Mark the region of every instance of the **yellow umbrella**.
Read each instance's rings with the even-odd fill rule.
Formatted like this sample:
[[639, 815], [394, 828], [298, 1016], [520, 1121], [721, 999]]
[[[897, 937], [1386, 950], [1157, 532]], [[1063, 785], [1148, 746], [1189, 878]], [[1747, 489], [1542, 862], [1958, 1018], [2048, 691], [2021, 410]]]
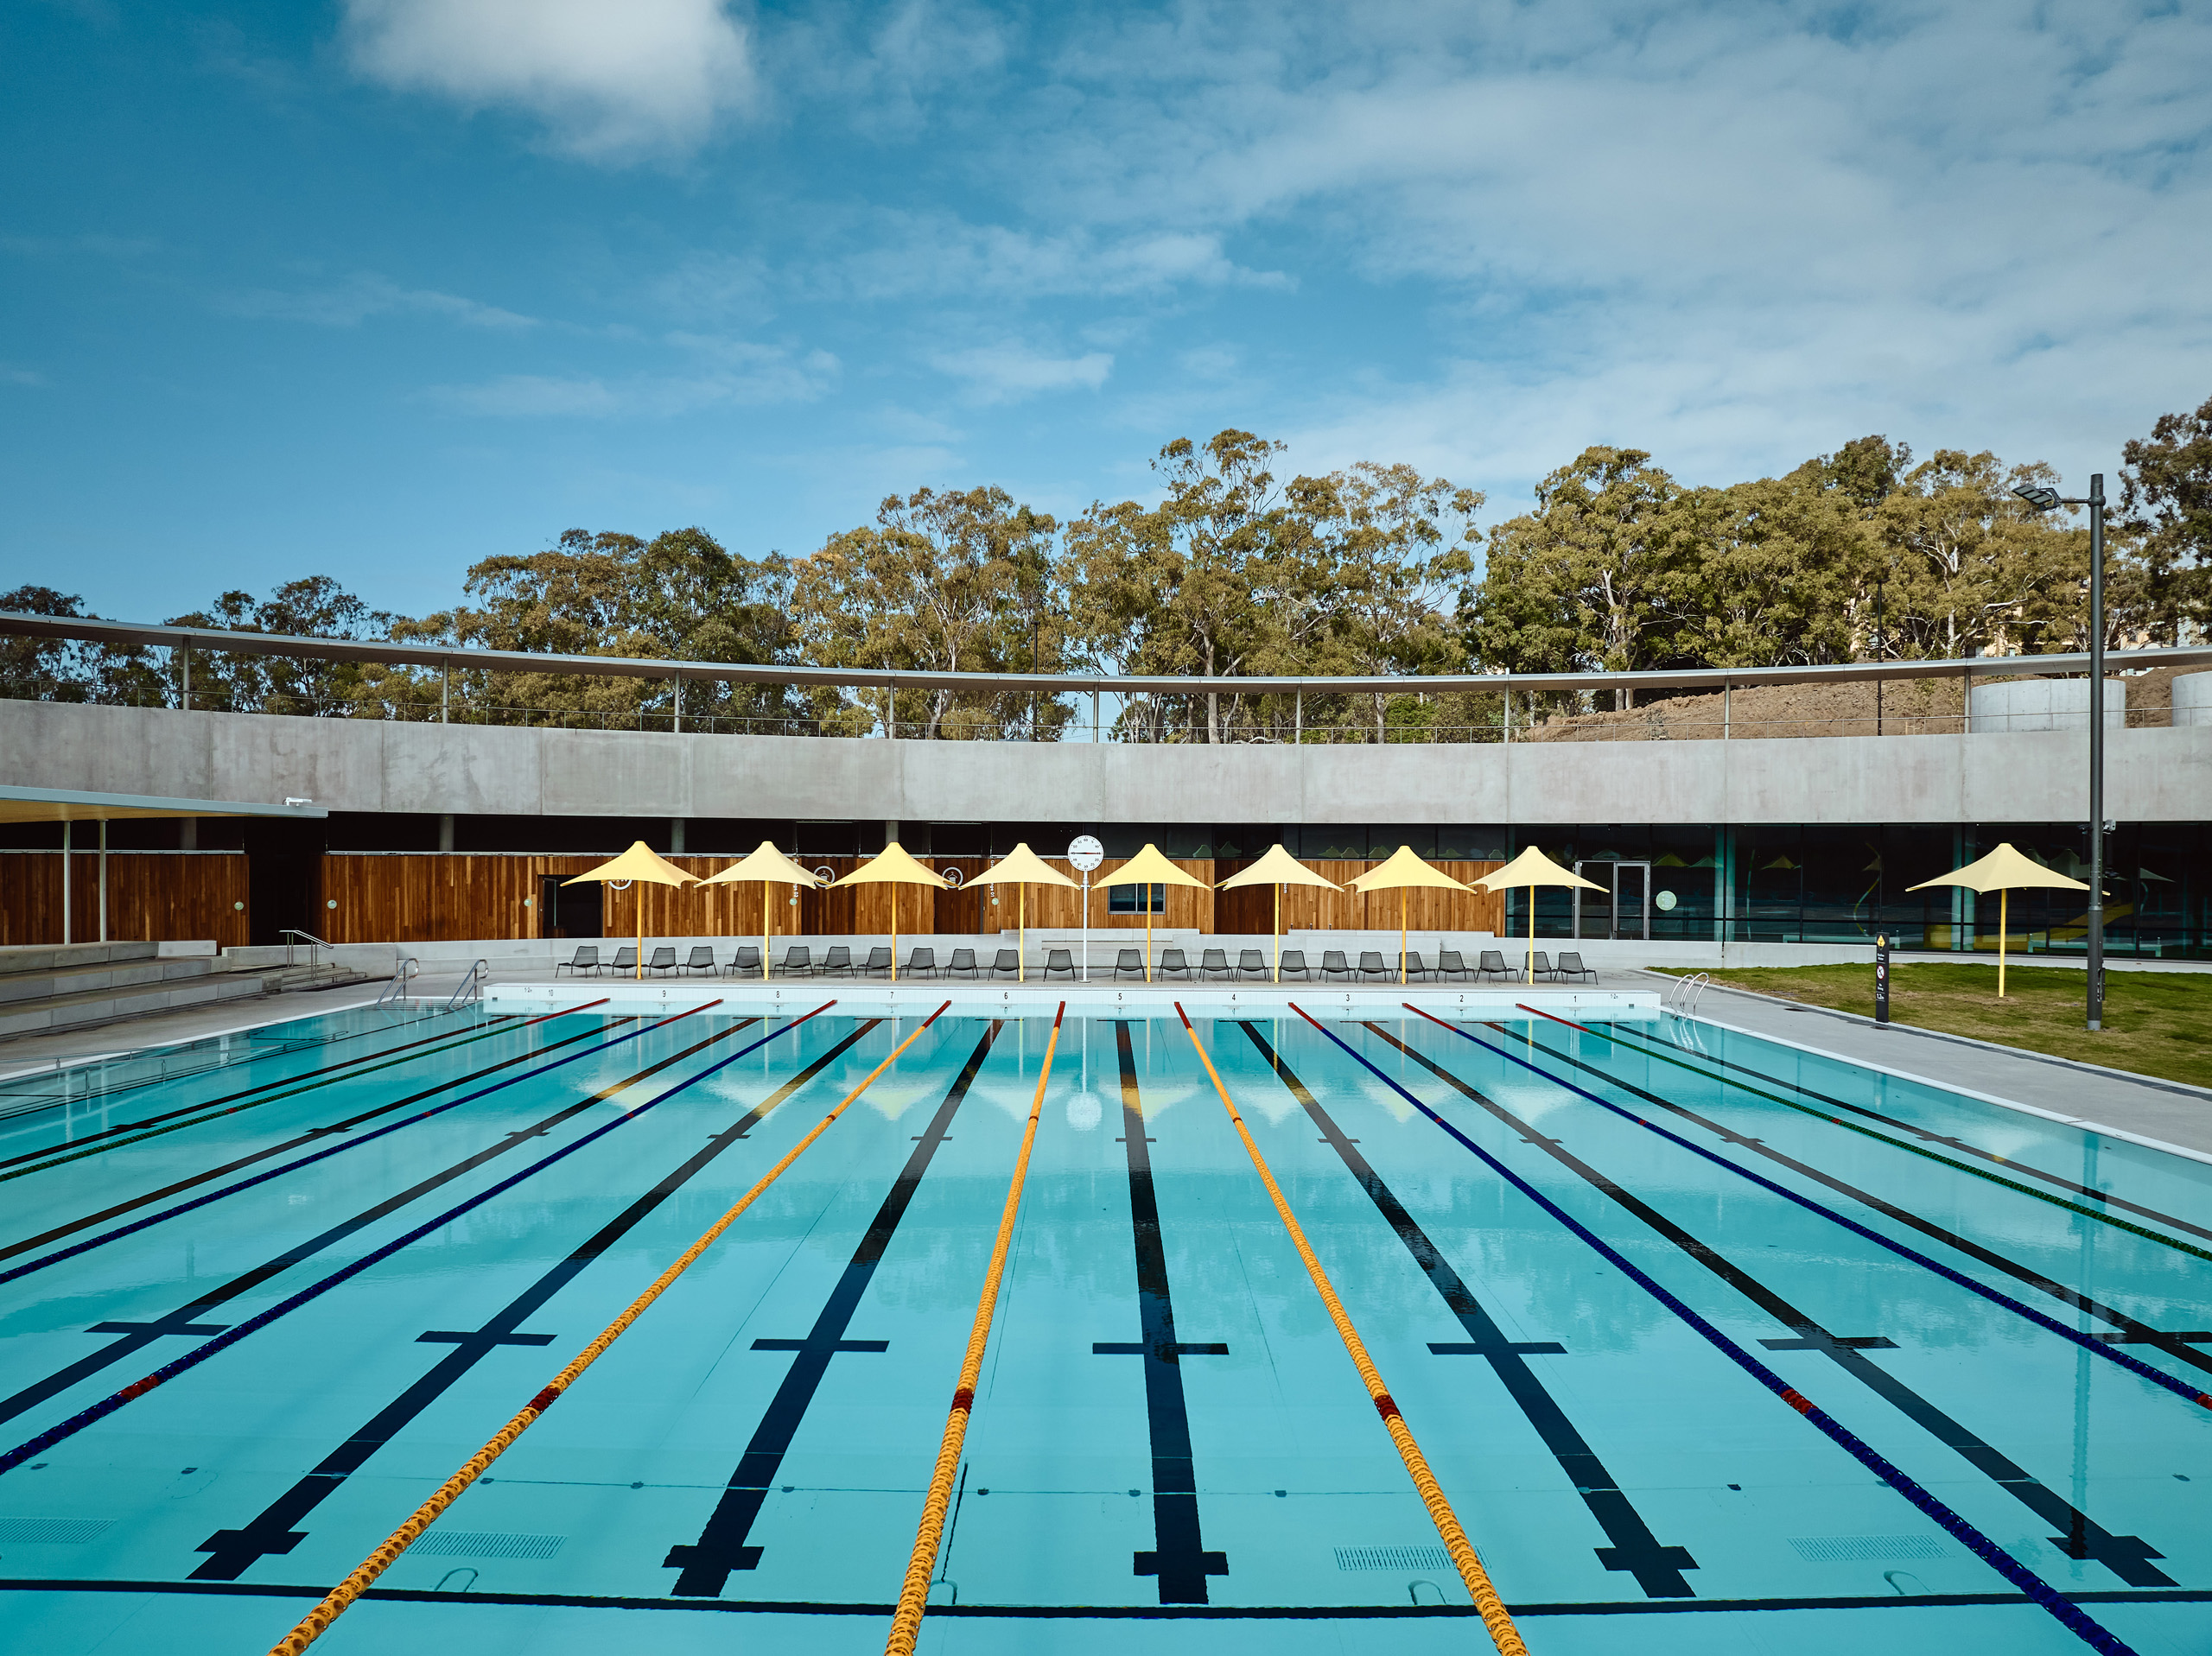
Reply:
[[812, 888], [819, 883], [811, 872], [786, 856], [766, 839], [753, 853], [701, 882], [704, 885], [758, 880], [763, 884], [763, 923], [762, 975], [765, 981], [770, 976], [769, 917], [769, 891], [772, 885], [786, 883]]
[[[832, 885], [837, 886], [862, 884], [887, 883], [894, 885], [913, 884], [950, 889], [951, 882], [920, 864], [893, 841], [881, 853]], [[896, 983], [898, 935], [898, 897], [894, 888], [893, 899], [891, 981]]]
[[1413, 888], [1444, 888], [1471, 893], [1475, 889], [1434, 868], [1408, 847], [1402, 846], [1379, 866], [1351, 879], [1351, 887], [1360, 891], [1395, 888], [1401, 891], [1402, 945], [1401, 951], [1401, 985], [1407, 981], [1407, 890]]
[[1262, 884], [1274, 885], [1274, 981], [1280, 983], [1281, 888], [1286, 885], [1298, 885], [1341, 891], [1342, 887], [1321, 876], [1295, 859], [1279, 842], [1251, 866], [1219, 883], [1217, 891]]
[[1010, 853], [976, 877], [975, 883], [1016, 884], [1020, 891], [1020, 904], [1018, 962], [1018, 980], [1026, 981], [1026, 893], [1027, 884], [1053, 885], [1077, 890], [1078, 883], [1058, 872], [1035, 854], [1025, 842], [1021, 842]]
[[[1109, 889], [1122, 885], [1173, 885], [1207, 890], [1207, 883], [1189, 874], [1166, 858], [1153, 843], [1147, 842], [1135, 857], [1097, 884]], [[1146, 980], [1150, 982], [1152, 916], [1148, 891], [1141, 899], [1146, 919]]]
[[[562, 884], [565, 885], [594, 881], [624, 887], [639, 881], [674, 886], [697, 881], [698, 877], [672, 865], [639, 841], [618, 857]], [[642, 980], [643, 894], [637, 904], [637, 946], [636, 978]]]
[[1538, 886], [1567, 886], [1603, 891], [1605, 887], [1572, 872], [1546, 857], [1538, 847], [1531, 846], [1500, 869], [1477, 879], [1476, 886], [1494, 891], [1522, 886], [1529, 888], [1529, 930], [1527, 959], [1524, 967], [1524, 981], [1533, 983], [1533, 960], [1535, 922], [1535, 888]]
[[2005, 998], [2006, 934], [2009, 918], [2009, 890], [2015, 888], [2067, 889], [2088, 891], [2089, 885], [2039, 865], [2015, 849], [2009, 842], [2003, 842], [1988, 854], [1949, 873], [1909, 887], [1911, 891], [1935, 886], [1958, 886], [1980, 892], [1997, 890], [2000, 892], [1998, 997]]

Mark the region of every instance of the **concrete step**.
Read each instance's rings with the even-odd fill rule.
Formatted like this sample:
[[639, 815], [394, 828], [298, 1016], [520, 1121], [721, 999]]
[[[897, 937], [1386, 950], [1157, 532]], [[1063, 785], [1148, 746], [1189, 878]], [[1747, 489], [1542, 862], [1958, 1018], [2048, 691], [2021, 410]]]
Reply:
[[83, 966], [95, 966], [128, 961], [153, 960], [161, 953], [161, 945], [152, 942], [112, 942], [103, 943], [18, 945], [0, 947], [0, 976], [32, 973], [43, 973]]
[[226, 974], [204, 971], [188, 977], [51, 995], [41, 999], [0, 1003], [0, 1039], [105, 1023], [227, 1000], [257, 998], [270, 993], [266, 974]]
[[213, 956], [158, 957], [152, 953], [155, 944], [131, 945], [146, 952], [106, 961], [51, 964], [41, 969], [17, 969], [0, 974], [0, 1011], [22, 1003], [97, 991], [120, 991], [164, 983], [181, 982], [216, 973], [219, 961]]

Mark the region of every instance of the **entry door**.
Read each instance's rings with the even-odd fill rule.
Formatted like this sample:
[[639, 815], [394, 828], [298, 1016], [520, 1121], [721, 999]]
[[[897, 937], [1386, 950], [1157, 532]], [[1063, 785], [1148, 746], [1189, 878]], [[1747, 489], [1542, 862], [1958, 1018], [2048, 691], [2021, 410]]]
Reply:
[[1651, 872], [1649, 862], [1622, 862], [1615, 865], [1612, 910], [1615, 938], [1649, 940], [1650, 925]]
[[1594, 891], [1580, 887], [1572, 888], [1573, 912], [1573, 935], [1577, 938], [1605, 939], [1613, 936], [1613, 869], [1617, 866], [1609, 860], [1577, 861], [1573, 871], [1582, 878], [1592, 880], [1605, 889]]

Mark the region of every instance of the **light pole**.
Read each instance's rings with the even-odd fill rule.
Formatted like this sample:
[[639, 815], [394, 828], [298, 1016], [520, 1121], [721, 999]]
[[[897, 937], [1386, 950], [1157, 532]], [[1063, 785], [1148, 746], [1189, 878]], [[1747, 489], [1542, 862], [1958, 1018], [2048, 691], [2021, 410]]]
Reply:
[[2090, 871], [2086, 946], [2087, 988], [2086, 1028], [2099, 1031], [2104, 999], [2103, 928], [2104, 828], [2103, 809], [2103, 728], [2104, 619], [2103, 578], [2105, 498], [2102, 473], [2092, 475], [2088, 496], [2082, 498], [2063, 498], [2053, 488], [2027, 485], [2017, 485], [2012, 492], [2037, 512], [2049, 511], [2061, 505], [2087, 505], [2090, 515], [2090, 670], [2088, 707], [2088, 795]]

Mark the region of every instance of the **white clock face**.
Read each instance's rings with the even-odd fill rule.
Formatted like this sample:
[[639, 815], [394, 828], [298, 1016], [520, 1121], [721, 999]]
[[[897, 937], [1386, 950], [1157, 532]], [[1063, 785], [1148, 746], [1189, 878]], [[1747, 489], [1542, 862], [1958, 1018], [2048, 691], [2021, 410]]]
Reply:
[[1654, 899], [1656, 906], [1663, 911], [1671, 910], [1676, 906], [1677, 899], [1674, 891], [1662, 890]]
[[1068, 849], [1068, 859], [1071, 866], [1080, 872], [1094, 872], [1103, 863], [1103, 854], [1102, 843], [1091, 835], [1082, 835], [1072, 841]]

